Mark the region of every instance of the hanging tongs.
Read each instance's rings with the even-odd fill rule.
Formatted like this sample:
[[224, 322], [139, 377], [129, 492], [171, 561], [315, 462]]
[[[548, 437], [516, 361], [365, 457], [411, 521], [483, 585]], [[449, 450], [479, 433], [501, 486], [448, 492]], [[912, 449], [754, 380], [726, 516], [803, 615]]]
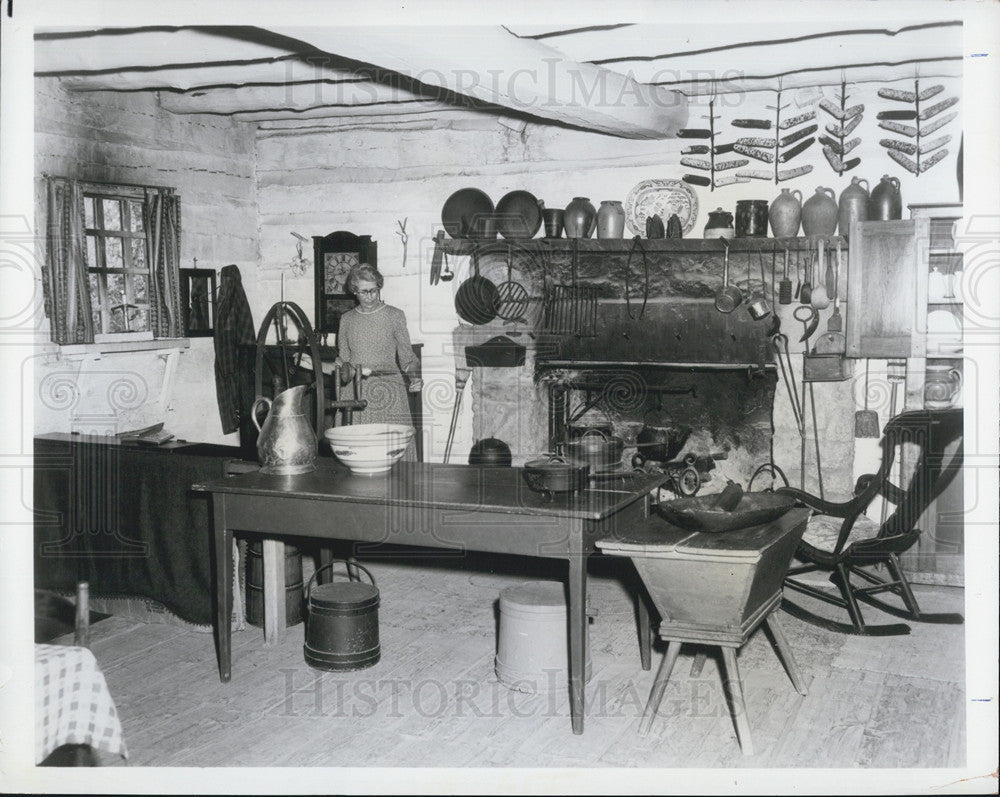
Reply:
[[[645, 250], [641, 242], [641, 236], [636, 235], [630, 248], [626, 264], [625, 287], [626, 310], [629, 318], [633, 320], [640, 320], [643, 318], [648, 298], [649, 288], [649, 274], [648, 263]], [[631, 307], [630, 285], [631, 269], [631, 263], [633, 255], [637, 248], [641, 252], [644, 272], [644, 286], [642, 303], [637, 317], [633, 315]]]

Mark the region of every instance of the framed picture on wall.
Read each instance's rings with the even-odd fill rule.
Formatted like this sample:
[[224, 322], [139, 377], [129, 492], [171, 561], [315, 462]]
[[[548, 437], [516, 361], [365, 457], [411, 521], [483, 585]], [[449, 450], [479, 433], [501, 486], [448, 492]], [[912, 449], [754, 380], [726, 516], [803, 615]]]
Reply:
[[352, 268], [363, 263], [377, 267], [377, 242], [372, 241], [370, 236], [359, 236], [346, 231], [338, 231], [324, 237], [314, 236], [315, 290], [315, 330], [319, 333], [336, 333], [339, 329], [339, 321], [344, 312], [354, 307], [354, 298], [347, 292], [346, 280]]
[[179, 268], [181, 305], [184, 334], [188, 337], [214, 336], [216, 305], [216, 271], [212, 269]]

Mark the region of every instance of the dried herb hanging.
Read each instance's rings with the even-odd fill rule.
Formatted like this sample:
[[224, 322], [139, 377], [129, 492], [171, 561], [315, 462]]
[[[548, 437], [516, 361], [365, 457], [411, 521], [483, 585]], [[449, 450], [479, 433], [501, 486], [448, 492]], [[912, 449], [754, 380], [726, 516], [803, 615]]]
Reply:
[[915, 175], [920, 175], [945, 158], [949, 152], [946, 146], [953, 136], [947, 134], [929, 139], [927, 138], [954, 119], [958, 112], [940, 115], [958, 102], [958, 97], [953, 97], [937, 101], [930, 105], [925, 104], [944, 91], [944, 86], [939, 84], [920, 90], [919, 79], [915, 79], [913, 92], [885, 87], [878, 90], [878, 97], [912, 105], [912, 109], [902, 110], [889, 110], [878, 113], [879, 127], [910, 139], [884, 138], [879, 142], [887, 151], [888, 156]]

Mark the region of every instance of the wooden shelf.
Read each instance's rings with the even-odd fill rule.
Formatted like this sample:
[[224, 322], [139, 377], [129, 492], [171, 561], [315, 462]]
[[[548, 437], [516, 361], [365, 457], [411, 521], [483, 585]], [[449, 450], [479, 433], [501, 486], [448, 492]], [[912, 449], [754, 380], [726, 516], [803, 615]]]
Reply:
[[[847, 246], [847, 237], [834, 235], [787, 238], [735, 238], [725, 243], [722, 239], [689, 238], [685, 239], [640, 239], [641, 248], [648, 254], [689, 254], [716, 253], [725, 251], [728, 242], [731, 253], [765, 250], [769, 253], [772, 249], [796, 251], [810, 251], [815, 249], [819, 240], [823, 240], [825, 244], [835, 246], [839, 242], [843, 248]], [[446, 238], [442, 244], [444, 252], [450, 255], [470, 255], [475, 247], [480, 254], [506, 252], [508, 245], [514, 251], [542, 252], [572, 252], [575, 241], [579, 253], [602, 253], [627, 255], [634, 245], [634, 239], [556, 238], [508, 239], [475, 240]]]

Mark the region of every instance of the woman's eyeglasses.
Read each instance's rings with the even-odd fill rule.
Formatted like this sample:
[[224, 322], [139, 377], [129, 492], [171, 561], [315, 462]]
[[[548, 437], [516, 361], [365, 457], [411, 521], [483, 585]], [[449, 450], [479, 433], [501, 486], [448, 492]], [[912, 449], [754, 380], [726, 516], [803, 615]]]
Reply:
[[379, 293], [380, 289], [378, 288], [371, 289], [363, 289], [356, 292], [358, 296], [375, 296]]

